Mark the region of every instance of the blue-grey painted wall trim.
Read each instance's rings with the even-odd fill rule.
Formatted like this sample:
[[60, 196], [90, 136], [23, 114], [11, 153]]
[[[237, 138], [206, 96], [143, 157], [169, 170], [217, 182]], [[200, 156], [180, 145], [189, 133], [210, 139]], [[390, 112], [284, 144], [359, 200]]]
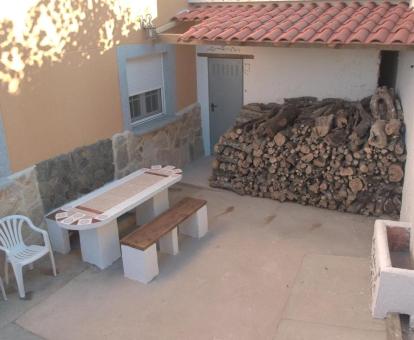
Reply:
[[0, 116], [0, 179], [7, 176], [11, 174], [8, 150], [6, 140], [5, 133], [2, 120], [1, 113]]
[[132, 130], [129, 103], [127, 77], [127, 61], [130, 59], [147, 56], [153, 54], [158, 54], [162, 53], [163, 59], [163, 69], [166, 111], [167, 115], [174, 115], [176, 110], [176, 95], [175, 91], [176, 79], [176, 68], [175, 70], [176, 61], [175, 46], [166, 44], [139, 44], [135, 45], [122, 45], [117, 48], [117, 59], [120, 85], [121, 105], [123, 115], [124, 129], [128, 130]]

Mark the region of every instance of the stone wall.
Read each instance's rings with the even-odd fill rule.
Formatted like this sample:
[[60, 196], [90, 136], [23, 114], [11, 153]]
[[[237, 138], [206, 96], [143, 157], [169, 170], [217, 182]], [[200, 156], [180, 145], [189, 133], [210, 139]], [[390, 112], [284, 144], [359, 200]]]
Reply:
[[202, 138], [200, 109], [199, 104], [181, 115], [177, 116], [176, 120], [160, 129], [148, 133], [137, 135], [130, 131], [127, 131], [113, 136], [113, 147], [115, 167], [115, 178], [120, 178], [132, 172], [144, 167], [148, 167], [155, 164], [169, 165], [170, 164], [180, 168], [192, 161], [203, 156], [204, 152]]
[[41, 225], [44, 215], [44, 209], [40, 194], [36, 174], [36, 169], [33, 167], [18, 173], [16, 173], [3, 180], [0, 186], [0, 217], [11, 215], [19, 214], [27, 216], [37, 225]]
[[48, 212], [64, 204], [98, 188], [114, 179], [114, 171], [112, 145], [112, 141], [108, 139], [97, 142], [94, 144], [78, 148], [69, 153], [39, 163], [36, 167], [40, 193], [45, 211]]
[[44, 227], [43, 219], [45, 214], [54, 209], [115, 179], [120, 178], [142, 167], [148, 167], [155, 164], [172, 165], [183, 167], [190, 162], [204, 155], [202, 140], [200, 110], [198, 104], [177, 117], [169, 124], [151, 132], [137, 135], [130, 131], [115, 135], [111, 140], [105, 140], [76, 149], [69, 153], [42, 162], [21, 172], [0, 179], [0, 218], [8, 215], [21, 214], [29, 217], [37, 225]]

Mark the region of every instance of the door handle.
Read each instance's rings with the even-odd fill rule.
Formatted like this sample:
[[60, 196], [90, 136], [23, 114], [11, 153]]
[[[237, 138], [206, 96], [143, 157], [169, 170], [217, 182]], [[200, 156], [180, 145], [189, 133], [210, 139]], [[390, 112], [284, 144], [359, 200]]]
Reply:
[[216, 107], [218, 106], [213, 103], [212, 102], [210, 106], [211, 112], [214, 112]]

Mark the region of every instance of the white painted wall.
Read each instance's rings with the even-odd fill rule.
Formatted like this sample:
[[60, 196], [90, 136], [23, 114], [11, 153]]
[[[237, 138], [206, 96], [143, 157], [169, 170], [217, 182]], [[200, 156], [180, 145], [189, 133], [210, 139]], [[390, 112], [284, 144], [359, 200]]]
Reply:
[[373, 93], [377, 85], [379, 62], [379, 52], [372, 49], [357, 50], [310, 48], [255, 48], [244, 48], [242, 53], [255, 54], [255, 59], [245, 59], [245, 103], [254, 102], [267, 102], [272, 101], [283, 102], [283, 98], [299, 96], [314, 96], [319, 98], [336, 97], [351, 99], [360, 99]]
[[[354, 100], [373, 94], [377, 85], [379, 65], [379, 51], [374, 49], [342, 49], [320, 48], [292, 48], [224, 46], [201, 45], [196, 47], [198, 53], [206, 53], [245, 54], [254, 55], [254, 59], [244, 59], [244, 103], [261, 102], [265, 103], [272, 102], [283, 102], [284, 98], [303, 96], [315, 96], [319, 98], [336, 97]], [[197, 69], [198, 99], [201, 104], [205, 150], [209, 151], [208, 100], [208, 66], [206, 57], [197, 57]]]
[[400, 97], [403, 108], [406, 127], [406, 135], [407, 159], [405, 169], [405, 175], [403, 193], [403, 199], [400, 219], [403, 221], [414, 222], [414, 179], [412, 175], [414, 171], [414, 67], [414, 51], [408, 51], [404, 52], [400, 52], [396, 90]]

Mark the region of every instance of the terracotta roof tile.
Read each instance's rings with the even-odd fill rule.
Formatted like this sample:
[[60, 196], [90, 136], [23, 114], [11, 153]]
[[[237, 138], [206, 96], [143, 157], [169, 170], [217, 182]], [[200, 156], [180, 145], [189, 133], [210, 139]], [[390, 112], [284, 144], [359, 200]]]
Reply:
[[285, 33], [278, 37], [275, 41], [280, 42], [289, 42], [293, 40], [298, 34], [298, 30], [292, 29], [285, 32]]
[[282, 29], [278, 27], [276, 27], [270, 31], [259, 40], [262, 41], [275, 41], [278, 37], [284, 33]]
[[288, 19], [289, 20], [286, 20], [279, 24], [279, 28], [282, 29], [283, 32], [285, 32], [293, 26], [293, 22]]
[[302, 20], [301, 20], [294, 24], [295, 25], [291, 28], [297, 30], [297, 32], [298, 34], [304, 30], [305, 28], [309, 27], [309, 25], [306, 21]]
[[262, 29], [266, 31], [268, 31], [274, 28], [277, 24], [275, 21], [272, 20], [268, 21], [269, 22], [263, 24], [261, 28]]
[[403, 43], [403, 42], [408, 40], [410, 33], [410, 31], [404, 28], [403, 28], [390, 35], [387, 40], [388, 43]]
[[308, 28], [301, 33], [296, 36], [292, 41], [295, 42], [305, 42], [310, 41], [310, 40], [316, 33], [316, 31], [315, 30], [311, 28]]
[[384, 22], [378, 27], [374, 30], [373, 31], [373, 32], [377, 32], [379, 29], [384, 28], [388, 30], [390, 32], [395, 28], [399, 29], [398, 28], [393, 21], [389, 20], [388, 20]]
[[261, 28], [261, 29], [255, 31], [251, 34], [247, 36], [244, 40], [247, 41], [258, 41], [262, 36], [266, 34], [267, 31], [265, 29]]
[[320, 21], [315, 20], [317, 21], [314, 21], [311, 25], [310, 23], [309, 28], [312, 28], [317, 32], [323, 28], [324, 27], [324, 23]]
[[414, 21], [404, 21], [399, 24], [399, 28], [397, 29], [392, 30], [395, 31], [399, 31], [397, 30], [402, 29], [404, 28], [408, 30], [410, 32], [414, 31]]
[[232, 41], [237, 40], [242, 41], [249, 36], [252, 32], [252, 30], [246, 27], [231, 37], [230, 41]]
[[228, 29], [227, 29], [221, 33], [217, 36], [217, 39], [224, 39], [224, 40], [231, 37], [232, 36], [236, 33], [237, 33], [237, 30], [234, 28], [230, 28]]
[[346, 27], [342, 28], [338, 31], [332, 35], [328, 41], [328, 43], [337, 43], [347, 41], [351, 34], [352, 34], [352, 30]]
[[327, 42], [334, 32], [332, 29], [328, 28], [324, 28], [323, 30], [316, 34], [314, 36], [311, 40], [310, 38], [310, 42]]
[[375, 33], [370, 35], [367, 40], [367, 43], [378, 43], [385, 42], [387, 39], [390, 33], [391, 32], [387, 29], [385, 28], [381, 28]]
[[297, 43], [348, 44], [359, 43], [357, 44], [414, 45], [414, 11], [406, 2], [394, 3], [385, 2], [377, 3], [372, 1], [364, 2], [347, 2], [334, 1], [332, 2], [303, 2], [254, 4], [250, 3], [238, 4], [206, 4], [191, 6], [188, 11], [178, 14], [174, 19], [178, 21], [194, 21], [199, 22], [183, 34], [180, 39], [184, 41], [197, 40], [213, 41], [218, 40], [242, 42], [249, 41], [263, 41], [277, 43], [282, 42]]
[[362, 28], [359, 29], [349, 37], [347, 41], [351, 43], [354, 42], [360, 43], [364, 43], [369, 36], [370, 35], [370, 31], [366, 29]]

